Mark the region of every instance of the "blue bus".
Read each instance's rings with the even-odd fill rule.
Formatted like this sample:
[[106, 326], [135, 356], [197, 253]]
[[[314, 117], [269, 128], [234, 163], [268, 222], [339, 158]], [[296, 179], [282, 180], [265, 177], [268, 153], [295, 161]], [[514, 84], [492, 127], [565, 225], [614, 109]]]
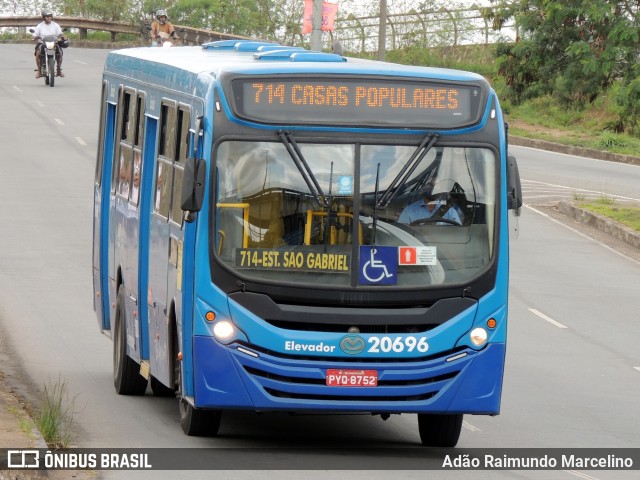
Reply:
[[468, 72], [368, 61], [263, 42], [230, 40], [193, 47], [125, 49], [109, 53], [104, 67], [94, 194], [93, 274], [95, 310], [101, 332], [113, 339], [114, 386], [119, 395], [140, 395], [177, 396], [182, 430], [188, 435], [217, 435], [223, 411], [318, 413], [416, 414], [421, 441], [427, 446], [456, 446], [464, 414], [493, 415], [499, 414], [506, 346], [509, 250], [509, 210], [516, 215], [522, 202], [516, 160], [507, 152], [507, 129], [495, 92], [483, 77]]

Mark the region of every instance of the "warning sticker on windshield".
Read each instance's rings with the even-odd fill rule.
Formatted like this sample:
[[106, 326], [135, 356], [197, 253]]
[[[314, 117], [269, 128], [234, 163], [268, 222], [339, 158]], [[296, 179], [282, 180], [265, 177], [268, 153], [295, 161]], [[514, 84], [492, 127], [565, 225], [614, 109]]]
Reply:
[[437, 265], [437, 247], [433, 246], [404, 246], [398, 248], [399, 255], [398, 264], [401, 265]]

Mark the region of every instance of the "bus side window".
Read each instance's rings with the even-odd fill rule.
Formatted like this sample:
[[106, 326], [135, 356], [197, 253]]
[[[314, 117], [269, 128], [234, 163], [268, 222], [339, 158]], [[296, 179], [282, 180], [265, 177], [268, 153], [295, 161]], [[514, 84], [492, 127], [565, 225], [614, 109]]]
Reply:
[[174, 167], [173, 192], [173, 197], [171, 209], [171, 220], [178, 224], [182, 224], [182, 218], [183, 214], [180, 203], [184, 165], [188, 154], [189, 140], [189, 127], [190, 111], [185, 107], [181, 106], [177, 112], [177, 139], [175, 143], [176, 147]]
[[173, 178], [172, 164], [174, 159], [175, 149], [176, 115], [176, 108], [175, 103], [162, 103], [161, 110], [160, 123], [159, 156], [157, 160], [155, 202], [154, 200], [155, 211], [163, 217], [168, 219], [170, 210]]
[[120, 145], [119, 171], [117, 189], [118, 194], [126, 198], [129, 196], [131, 179], [132, 169], [131, 171], [132, 163], [132, 150], [130, 146], [126, 145]]
[[144, 115], [145, 103], [144, 94], [139, 93], [137, 97], [135, 113], [135, 121], [132, 128], [134, 134], [133, 139], [133, 175], [131, 185], [131, 189], [130, 202], [137, 207], [139, 200], [139, 192], [141, 177], [142, 145], [144, 133]]
[[135, 107], [132, 103], [134, 93], [126, 89], [121, 96], [120, 109], [121, 107], [121, 113], [118, 150], [119, 151], [118, 160], [114, 166], [116, 168], [115, 177], [117, 192], [120, 195], [128, 199], [129, 197], [132, 178], [132, 167], [133, 159], [131, 130], [133, 129], [133, 121], [135, 113]]
[[119, 139], [126, 142], [129, 138], [130, 118], [132, 113], [131, 104], [131, 94], [129, 91], [125, 91], [122, 97], [122, 113], [120, 129], [120, 135]]
[[170, 164], [160, 158], [157, 164], [156, 177], [155, 207], [155, 211], [164, 218], [168, 218], [171, 198], [171, 174], [172, 172]]
[[141, 177], [141, 150], [134, 148], [133, 153], [133, 177], [131, 187], [131, 192], [130, 201], [132, 204], [137, 206], [139, 201], [139, 193]]
[[107, 103], [108, 93], [108, 83], [103, 80], [101, 99], [101, 103], [99, 120], [100, 126], [98, 143], [99, 147], [97, 153], [94, 182], [97, 187], [101, 187], [103, 179], [103, 174], [102, 170], [104, 161], [104, 154], [105, 132], [107, 125], [107, 119], [109, 108]]

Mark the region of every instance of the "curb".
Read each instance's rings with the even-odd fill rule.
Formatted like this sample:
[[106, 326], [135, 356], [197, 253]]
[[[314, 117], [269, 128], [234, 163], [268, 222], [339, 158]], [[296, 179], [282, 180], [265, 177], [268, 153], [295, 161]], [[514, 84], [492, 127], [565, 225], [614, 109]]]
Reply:
[[560, 212], [568, 216], [585, 225], [595, 228], [600, 231], [623, 241], [633, 247], [640, 250], [640, 233], [607, 217], [582, 209], [567, 201], [561, 200], [558, 204], [558, 208]]
[[594, 159], [610, 161], [634, 165], [640, 165], [640, 157], [629, 155], [618, 154], [605, 151], [576, 146], [566, 145], [543, 140], [533, 139], [517, 136], [509, 135], [509, 144], [539, 149]]

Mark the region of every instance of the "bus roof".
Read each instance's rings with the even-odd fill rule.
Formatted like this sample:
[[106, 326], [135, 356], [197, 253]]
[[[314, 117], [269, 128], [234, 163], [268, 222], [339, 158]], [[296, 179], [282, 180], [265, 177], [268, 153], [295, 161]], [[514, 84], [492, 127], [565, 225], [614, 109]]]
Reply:
[[[134, 76], [136, 71], [145, 77], [152, 75], [159, 77], [173, 77], [177, 69], [181, 71], [180, 81], [184, 82], [190, 75], [194, 79], [202, 74], [218, 76], [223, 73], [256, 74], [285, 73], [290, 74], [319, 73], [330, 74], [385, 75], [442, 80], [467, 81], [486, 83], [485, 79], [477, 74], [463, 71], [430, 67], [401, 65], [393, 63], [342, 57], [334, 54], [324, 54], [320, 52], [312, 52], [298, 48], [261, 49], [255, 42], [237, 42], [236, 45], [245, 43], [247, 52], [240, 48], [207, 48], [208, 43], [201, 47], [173, 47], [169, 48], [147, 47], [123, 49], [110, 52], [105, 63], [105, 72], [122, 74], [123, 69]], [[246, 43], [254, 43], [251, 49]]]

